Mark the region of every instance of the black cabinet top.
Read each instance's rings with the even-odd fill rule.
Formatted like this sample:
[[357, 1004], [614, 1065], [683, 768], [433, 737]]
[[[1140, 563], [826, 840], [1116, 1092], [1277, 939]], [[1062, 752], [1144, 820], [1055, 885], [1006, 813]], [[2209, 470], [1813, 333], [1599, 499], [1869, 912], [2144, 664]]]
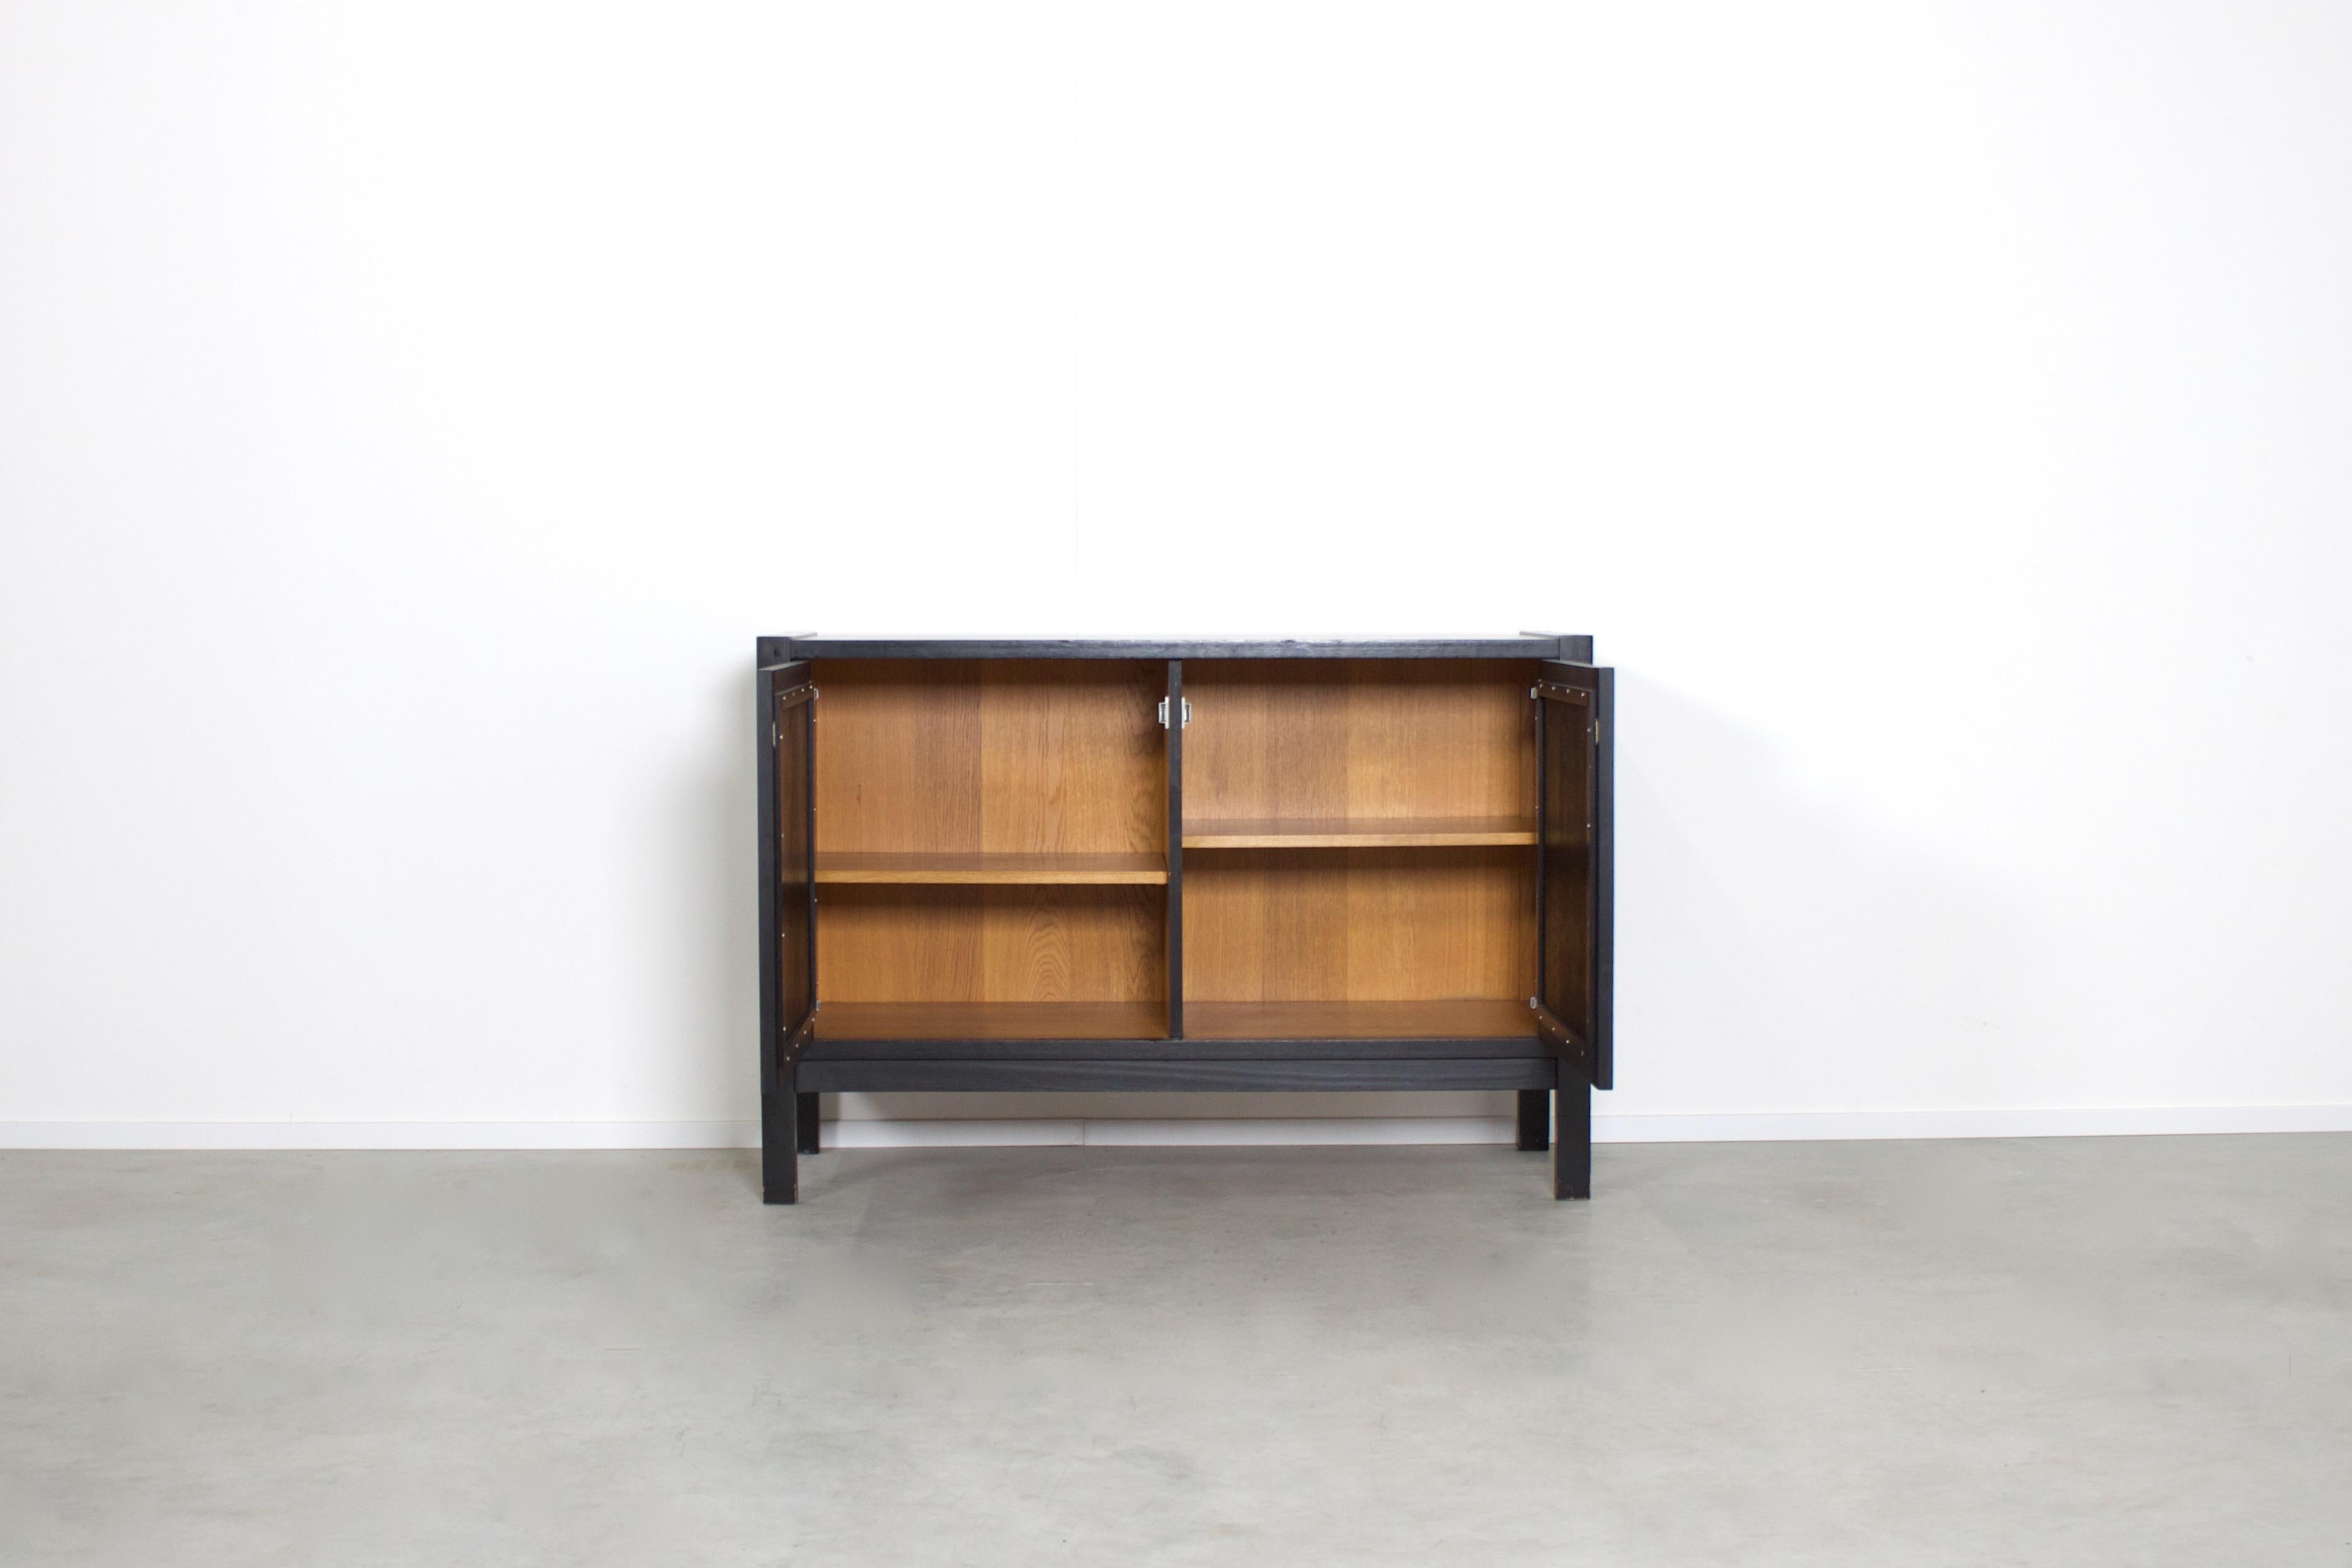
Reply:
[[1118, 640], [954, 638], [842, 638], [807, 634], [760, 637], [757, 650], [761, 664], [803, 659], [984, 658], [1036, 659], [1090, 658], [1128, 659], [1424, 658], [1553, 658], [1589, 662], [1592, 655], [1591, 636], [1523, 632], [1510, 638], [1269, 640]]

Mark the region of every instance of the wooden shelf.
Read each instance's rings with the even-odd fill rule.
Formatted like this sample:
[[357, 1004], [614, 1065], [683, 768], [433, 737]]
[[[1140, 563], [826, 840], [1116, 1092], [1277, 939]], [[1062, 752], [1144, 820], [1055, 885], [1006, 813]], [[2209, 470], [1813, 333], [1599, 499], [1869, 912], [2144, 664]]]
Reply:
[[1438, 1000], [1240, 1002], [1187, 1000], [1184, 1009], [1185, 1034], [1192, 1040], [1371, 1039], [1520, 1039], [1537, 1034], [1536, 1017], [1524, 999], [1472, 998]]
[[1164, 1038], [1166, 1031], [1166, 1009], [1160, 1001], [1097, 1002], [826, 1002], [817, 1015], [815, 1035], [824, 1040], [1112, 1040]]
[[1186, 849], [1278, 849], [1445, 846], [1532, 845], [1538, 841], [1535, 821], [1517, 817], [1429, 818], [1383, 819], [1323, 818], [1277, 819], [1232, 819], [1192, 821], [1185, 825], [1181, 841]]
[[821, 883], [1013, 884], [1166, 884], [1169, 875], [1159, 856], [1147, 854], [1092, 854], [819, 852], [815, 861], [815, 880]]

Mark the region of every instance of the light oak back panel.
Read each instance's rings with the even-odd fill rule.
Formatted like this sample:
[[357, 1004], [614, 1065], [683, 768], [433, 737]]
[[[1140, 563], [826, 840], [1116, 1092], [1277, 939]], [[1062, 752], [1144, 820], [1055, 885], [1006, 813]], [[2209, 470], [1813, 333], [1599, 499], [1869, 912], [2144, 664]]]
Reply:
[[[1192, 663], [1184, 686], [1195, 707], [1183, 750], [1186, 821], [1212, 819], [1477, 817], [1532, 819], [1536, 810], [1532, 661], [1302, 661]], [[1420, 847], [1406, 849], [1198, 850], [1184, 855], [1185, 996], [1202, 1001], [1350, 1001], [1526, 998], [1533, 991], [1536, 953], [1532, 850], [1523, 847]]]
[[[1145, 854], [1165, 863], [1165, 741], [1155, 711], [1165, 688], [1165, 664], [1102, 660], [1044, 661], [821, 661], [816, 667], [816, 849], [822, 853]], [[1141, 1001], [1165, 998], [1165, 889], [1150, 885], [903, 886], [826, 883], [818, 900], [819, 994], [827, 1001]]]
[[1185, 693], [1194, 709], [1184, 744], [1184, 807], [1187, 820], [1259, 819], [1532, 818], [1536, 810], [1532, 704], [1528, 695], [1538, 674], [1534, 661], [1321, 660], [1197, 661], [1185, 664]]
[[821, 661], [815, 667], [817, 847], [820, 852], [1146, 853], [1165, 856], [1165, 751], [1155, 711], [1166, 687], [1165, 664], [1108, 660], [1033, 661]]
[[818, 909], [818, 993], [824, 1002], [947, 1002], [1163, 1001], [1166, 994], [1165, 888], [1130, 885], [939, 886], [841, 884], [820, 888]]
[[1534, 990], [1536, 942], [1532, 852], [1527, 849], [1241, 851], [1187, 853], [1184, 871], [1184, 982], [1188, 1001], [1350, 1001], [1528, 998]]

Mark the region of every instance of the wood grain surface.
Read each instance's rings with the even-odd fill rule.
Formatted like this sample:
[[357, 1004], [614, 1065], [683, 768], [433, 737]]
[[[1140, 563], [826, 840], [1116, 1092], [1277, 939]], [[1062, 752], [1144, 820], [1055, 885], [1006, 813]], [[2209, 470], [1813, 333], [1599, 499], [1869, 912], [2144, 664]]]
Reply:
[[825, 884], [819, 894], [818, 984], [824, 1001], [1162, 1001], [1166, 988], [1164, 897], [1154, 885], [996, 886], [854, 884]]
[[1194, 1002], [1188, 1007], [1187, 1031], [1190, 1039], [1415, 1039], [1528, 1038], [1537, 1032], [1532, 1012], [1522, 999], [1481, 998], [1419, 1001]]
[[1155, 854], [1013, 854], [898, 853], [828, 852], [816, 856], [814, 876], [819, 883], [982, 884], [1165, 884], [1169, 874]]
[[1182, 832], [1182, 846], [1189, 849], [1269, 848], [1347, 848], [1488, 845], [1534, 845], [1538, 837], [1535, 819], [1510, 817], [1377, 819], [1315, 818], [1293, 819], [1225, 819], [1186, 821]]
[[825, 1040], [1150, 1039], [1163, 1032], [1164, 1009], [1151, 1002], [828, 1002], [818, 1016], [817, 1035]]
[[1307, 852], [1242, 850], [1188, 856], [1185, 886], [1185, 993], [1189, 1002], [1516, 998], [1522, 1003], [1534, 988], [1535, 956], [1532, 856], [1519, 848], [1412, 848]]
[[895, 874], [891, 883], [829, 878], [818, 904], [819, 995], [833, 1002], [1164, 1002], [1166, 816], [1163, 737], [1156, 717], [1166, 666], [1137, 661], [928, 661], [906, 663], [822, 661], [817, 664], [816, 837], [820, 865], [905, 868], [926, 857], [947, 868], [1045, 867], [1047, 857], [1094, 868], [1089, 883], [1118, 856], [1123, 885], [1087, 885], [1024, 873], [1021, 885], [966, 885]]
[[1186, 858], [1183, 938], [1187, 1002], [1525, 999], [1534, 987], [1532, 822], [1536, 810], [1531, 661], [1368, 660], [1340, 663], [1229, 661], [1187, 669], [1194, 712], [1184, 747], [1185, 838], [1238, 821], [1285, 824], [1479, 819], [1511, 835], [1507, 844], [1426, 843], [1389, 847], [1235, 847]]
[[1136, 661], [934, 661], [821, 662], [816, 664], [816, 813], [819, 852], [1097, 853], [1162, 854], [1165, 840], [1163, 737], [1156, 717], [1166, 666]]
[[1186, 691], [1194, 706], [1183, 756], [1187, 821], [1234, 819], [1504, 817], [1525, 821], [1535, 817], [1532, 687], [1538, 665], [1533, 661], [1366, 660], [1339, 662], [1223, 661], [1188, 667]]

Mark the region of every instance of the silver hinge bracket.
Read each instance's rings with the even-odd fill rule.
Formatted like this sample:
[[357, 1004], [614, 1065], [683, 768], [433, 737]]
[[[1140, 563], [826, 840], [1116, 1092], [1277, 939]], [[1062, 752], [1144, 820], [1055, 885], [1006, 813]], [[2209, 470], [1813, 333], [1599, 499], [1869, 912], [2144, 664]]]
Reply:
[[[1170, 727], [1170, 701], [1164, 695], [1157, 704], [1157, 717], [1159, 726], [1164, 729]], [[1181, 727], [1189, 727], [1192, 718], [1192, 706], [1188, 698], [1179, 699], [1179, 723]]]

